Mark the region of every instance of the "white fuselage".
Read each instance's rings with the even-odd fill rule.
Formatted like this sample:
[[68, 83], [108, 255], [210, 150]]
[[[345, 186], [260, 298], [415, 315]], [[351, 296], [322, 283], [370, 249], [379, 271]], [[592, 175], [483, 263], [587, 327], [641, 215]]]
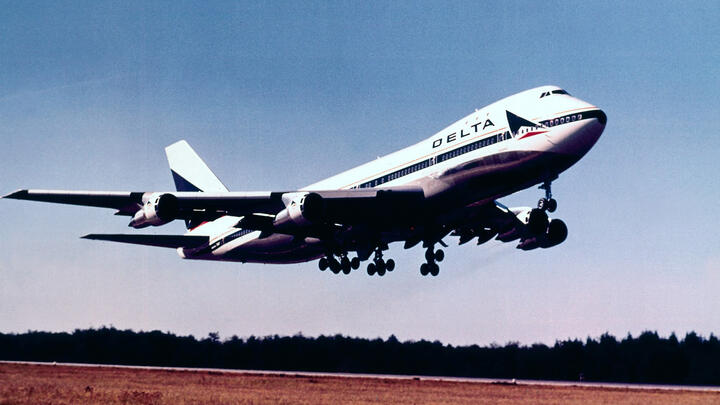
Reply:
[[[519, 93], [503, 99], [470, 114], [421, 142], [305, 187], [303, 191], [361, 188], [412, 186], [421, 187], [428, 201], [435, 201], [437, 214], [452, 217], [453, 213], [469, 205], [486, 203], [542, 182], [551, 180], [580, 159], [595, 143], [605, 127], [605, 116], [596, 106], [571, 96], [556, 86], [544, 86]], [[246, 262], [287, 263], [307, 261], [323, 256], [325, 252], [321, 242], [313, 238], [299, 239], [291, 235], [277, 234], [260, 238], [260, 232], [235, 228], [240, 218], [225, 216], [195, 228], [188, 234], [207, 235], [212, 237], [209, 246], [198, 249], [178, 249], [181, 256], [188, 259], [230, 260]], [[526, 125], [511, 125], [508, 113], [524, 118]], [[398, 240], [391, 235], [385, 235], [386, 242]]]

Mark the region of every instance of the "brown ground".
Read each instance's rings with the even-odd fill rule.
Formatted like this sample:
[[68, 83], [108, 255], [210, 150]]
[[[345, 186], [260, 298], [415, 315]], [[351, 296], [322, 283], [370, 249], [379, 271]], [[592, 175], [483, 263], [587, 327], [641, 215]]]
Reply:
[[203, 371], [175, 371], [42, 365], [0, 364], [0, 405], [11, 404], [279, 404], [470, 404], [720, 404], [720, 393], [684, 391], [509, 385], [468, 382], [444, 382], [430, 380], [293, 376], [227, 373]]

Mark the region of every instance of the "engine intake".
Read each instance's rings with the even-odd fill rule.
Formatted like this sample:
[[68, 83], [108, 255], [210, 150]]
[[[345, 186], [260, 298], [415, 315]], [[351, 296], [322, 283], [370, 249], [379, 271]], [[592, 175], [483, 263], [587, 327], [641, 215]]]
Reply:
[[324, 211], [324, 200], [318, 193], [287, 193], [281, 196], [286, 208], [279, 212], [273, 221], [273, 226], [277, 232], [284, 232], [293, 233], [299, 229], [310, 227], [323, 221]]

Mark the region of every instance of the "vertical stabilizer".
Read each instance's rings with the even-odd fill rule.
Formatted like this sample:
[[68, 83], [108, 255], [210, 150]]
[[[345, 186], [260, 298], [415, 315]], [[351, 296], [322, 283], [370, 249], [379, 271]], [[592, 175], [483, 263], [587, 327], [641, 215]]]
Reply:
[[216, 192], [227, 192], [228, 190], [184, 139], [165, 148], [167, 157], [173, 178], [177, 191]]

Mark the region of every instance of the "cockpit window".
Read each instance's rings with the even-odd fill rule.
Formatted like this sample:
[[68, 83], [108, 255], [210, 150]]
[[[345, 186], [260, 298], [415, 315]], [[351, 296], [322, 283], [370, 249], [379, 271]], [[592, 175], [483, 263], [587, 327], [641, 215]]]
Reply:
[[559, 90], [555, 90], [547, 92], [543, 92], [540, 97], [541, 98], [548, 96], [549, 96], [552, 94], [561, 94], [570, 95], [569, 93], [564, 90], [560, 89]]

